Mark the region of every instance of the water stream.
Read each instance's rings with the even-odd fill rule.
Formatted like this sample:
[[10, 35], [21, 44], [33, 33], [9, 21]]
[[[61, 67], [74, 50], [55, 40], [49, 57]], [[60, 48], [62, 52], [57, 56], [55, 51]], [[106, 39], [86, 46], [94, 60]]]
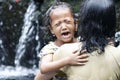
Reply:
[[[39, 24], [38, 17], [40, 14], [40, 13], [37, 9], [37, 7], [34, 1], [32, 0], [31, 0], [24, 16], [24, 23], [22, 29], [21, 35], [19, 39], [19, 43], [16, 46], [15, 53], [16, 51], [15, 60], [15, 66], [9, 66], [1, 65], [0, 68], [0, 80], [33, 80], [34, 76], [38, 70], [38, 65], [39, 59], [37, 55], [38, 55], [41, 47], [41, 43], [42, 39], [41, 41], [42, 34], [41, 36], [42, 31]], [[0, 37], [0, 54], [2, 55], [1, 57], [0, 64], [3, 61], [5, 61], [5, 57], [8, 56], [6, 51], [8, 51], [4, 48], [3, 41], [2, 37]], [[2, 19], [0, 22], [0, 26], [2, 26]]]

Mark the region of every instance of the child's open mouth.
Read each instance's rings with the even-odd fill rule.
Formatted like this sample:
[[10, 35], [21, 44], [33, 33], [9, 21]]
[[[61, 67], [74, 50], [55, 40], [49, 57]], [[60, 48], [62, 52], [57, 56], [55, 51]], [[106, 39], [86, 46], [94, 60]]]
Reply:
[[63, 32], [61, 35], [65, 38], [69, 38], [71, 35], [71, 33], [67, 31], [68, 32]]

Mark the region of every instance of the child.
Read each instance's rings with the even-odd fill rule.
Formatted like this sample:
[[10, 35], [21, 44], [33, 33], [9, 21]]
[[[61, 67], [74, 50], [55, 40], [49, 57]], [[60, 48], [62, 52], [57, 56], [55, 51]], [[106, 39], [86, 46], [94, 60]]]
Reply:
[[77, 25], [78, 25], [76, 20], [75, 20], [73, 16], [73, 12], [71, 6], [68, 4], [64, 2], [57, 2], [47, 11], [46, 16], [48, 18], [45, 18], [46, 25], [50, 27], [49, 28], [51, 32], [55, 37], [55, 40], [52, 42], [51, 42], [42, 49], [40, 55], [41, 53], [42, 59], [40, 69], [41, 73], [39, 72], [35, 79], [38, 80], [48, 80], [56, 74], [56, 71], [57, 73], [59, 69], [67, 65], [74, 65], [81, 66], [85, 65], [85, 64], [88, 60], [88, 55], [84, 54], [80, 55], [74, 51], [78, 50], [76, 49], [77, 50], [73, 51], [73, 54], [69, 55], [69, 56], [57, 61], [54, 61], [53, 63], [53, 55], [56, 50], [62, 45], [66, 43], [73, 43], [78, 42], [78, 39], [73, 35], [75, 35], [75, 31], [77, 31]]

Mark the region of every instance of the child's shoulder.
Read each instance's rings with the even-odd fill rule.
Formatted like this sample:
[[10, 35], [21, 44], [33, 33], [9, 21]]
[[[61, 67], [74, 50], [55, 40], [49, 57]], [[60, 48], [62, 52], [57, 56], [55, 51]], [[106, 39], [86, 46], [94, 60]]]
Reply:
[[42, 49], [48, 49], [57, 48], [59, 47], [55, 45], [54, 42], [49, 42], [49, 43], [45, 45]]
[[62, 47], [66, 47], [71, 46], [69, 47], [74, 46], [78, 46], [82, 44], [81, 42], [77, 42], [75, 43], [67, 43], [61, 46]]
[[49, 43], [42, 48], [40, 52], [40, 56], [42, 57], [48, 54], [54, 54], [54, 53], [58, 48], [59, 47], [55, 45], [54, 42], [51, 42]]

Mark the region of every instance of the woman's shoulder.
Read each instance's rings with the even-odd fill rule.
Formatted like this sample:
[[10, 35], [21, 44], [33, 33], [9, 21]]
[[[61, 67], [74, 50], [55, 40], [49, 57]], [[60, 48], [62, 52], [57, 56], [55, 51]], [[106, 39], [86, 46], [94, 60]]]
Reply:
[[116, 47], [109, 45], [107, 47], [106, 45], [105, 52], [106, 53], [114, 55], [119, 55], [120, 57], [120, 47]]
[[120, 49], [120, 45], [116, 47], [118, 48], [119, 49]]
[[83, 44], [80, 42], [77, 42], [73, 43], [67, 43], [61, 46], [62, 47], [70, 47], [81, 46]]
[[80, 49], [82, 44], [79, 42], [75, 42], [77, 43], [69, 43], [62, 45], [59, 49], [59, 50], [64, 51], [68, 50], [66, 51], [70, 50], [69, 51], [79, 50]]

